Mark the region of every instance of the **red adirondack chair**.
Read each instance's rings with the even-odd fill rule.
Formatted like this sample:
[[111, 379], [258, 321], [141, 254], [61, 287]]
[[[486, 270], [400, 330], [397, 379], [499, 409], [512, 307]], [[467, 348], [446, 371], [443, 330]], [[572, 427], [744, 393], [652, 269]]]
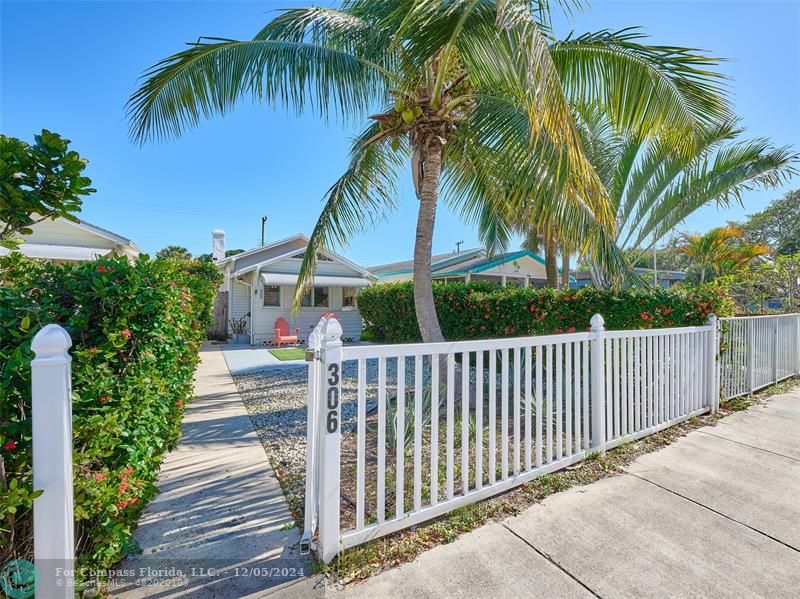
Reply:
[[272, 343], [275, 344], [280, 348], [282, 344], [297, 344], [299, 340], [299, 328], [294, 328], [294, 335], [289, 335], [289, 324], [282, 316], [275, 320], [274, 326], [275, 336]]

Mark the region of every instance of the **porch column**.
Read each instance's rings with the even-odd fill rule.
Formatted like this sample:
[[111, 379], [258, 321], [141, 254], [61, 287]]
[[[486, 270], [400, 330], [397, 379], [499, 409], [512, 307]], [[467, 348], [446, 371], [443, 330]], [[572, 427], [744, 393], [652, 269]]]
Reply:
[[524, 285], [526, 288], [530, 286], [530, 279], [529, 275], [526, 274], [524, 278]]
[[469, 283], [471, 279], [471, 276], [468, 272], [465, 276], [465, 283]]
[[506, 287], [507, 285], [507, 277], [506, 275], [502, 275], [501, 280], [501, 285], [502, 287]]

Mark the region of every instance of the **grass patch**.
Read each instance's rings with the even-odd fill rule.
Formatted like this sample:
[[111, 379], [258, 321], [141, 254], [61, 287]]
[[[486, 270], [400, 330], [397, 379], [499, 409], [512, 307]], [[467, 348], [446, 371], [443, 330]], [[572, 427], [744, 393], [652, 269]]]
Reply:
[[267, 351], [280, 361], [297, 360], [301, 360], [305, 359], [305, 350], [301, 348], [293, 348], [289, 349], [273, 349]]

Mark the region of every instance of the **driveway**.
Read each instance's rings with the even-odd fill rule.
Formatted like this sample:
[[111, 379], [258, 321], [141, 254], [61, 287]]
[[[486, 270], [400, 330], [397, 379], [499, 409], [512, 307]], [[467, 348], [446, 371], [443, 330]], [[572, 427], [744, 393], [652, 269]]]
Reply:
[[[487, 525], [449, 544], [428, 551], [413, 562], [388, 571], [350, 589], [325, 595], [349, 598], [511, 597], [798, 597], [800, 586], [800, 389], [724, 419], [715, 426], [696, 430], [663, 450], [640, 457], [621, 475], [551, 496], [515, 518]], [[280, 589], [275, 596], [313, 596], [322, 593], [307, 579]]]

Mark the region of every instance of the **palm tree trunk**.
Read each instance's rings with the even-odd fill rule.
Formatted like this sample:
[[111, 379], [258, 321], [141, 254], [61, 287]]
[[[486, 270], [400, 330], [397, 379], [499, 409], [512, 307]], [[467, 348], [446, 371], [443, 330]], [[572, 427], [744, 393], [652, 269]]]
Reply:
[[558, 272], [556, 253], [556, 242], [554, 237], [549, 233], [547, 233], [545, 243], [545, 267], [548, 286], [554, 288], [558, 288]]
[[562, 246], [562, 267], [561, 265], [562, 270], [561, 283], [563, 289], [569, 289], [570, 277], [570, 257], [569, 253], [566, 248]]
[[422, 340], [427, 343], [444, 341], [435, 306], [432, 288], [431, 257], [433, 237], [441, 171], [442, 145], [438, 139], [431, 139], [422, 153], [423, 174], [419, 192], [419, 208], [415, 242], [413, 275], [415, 310]]

